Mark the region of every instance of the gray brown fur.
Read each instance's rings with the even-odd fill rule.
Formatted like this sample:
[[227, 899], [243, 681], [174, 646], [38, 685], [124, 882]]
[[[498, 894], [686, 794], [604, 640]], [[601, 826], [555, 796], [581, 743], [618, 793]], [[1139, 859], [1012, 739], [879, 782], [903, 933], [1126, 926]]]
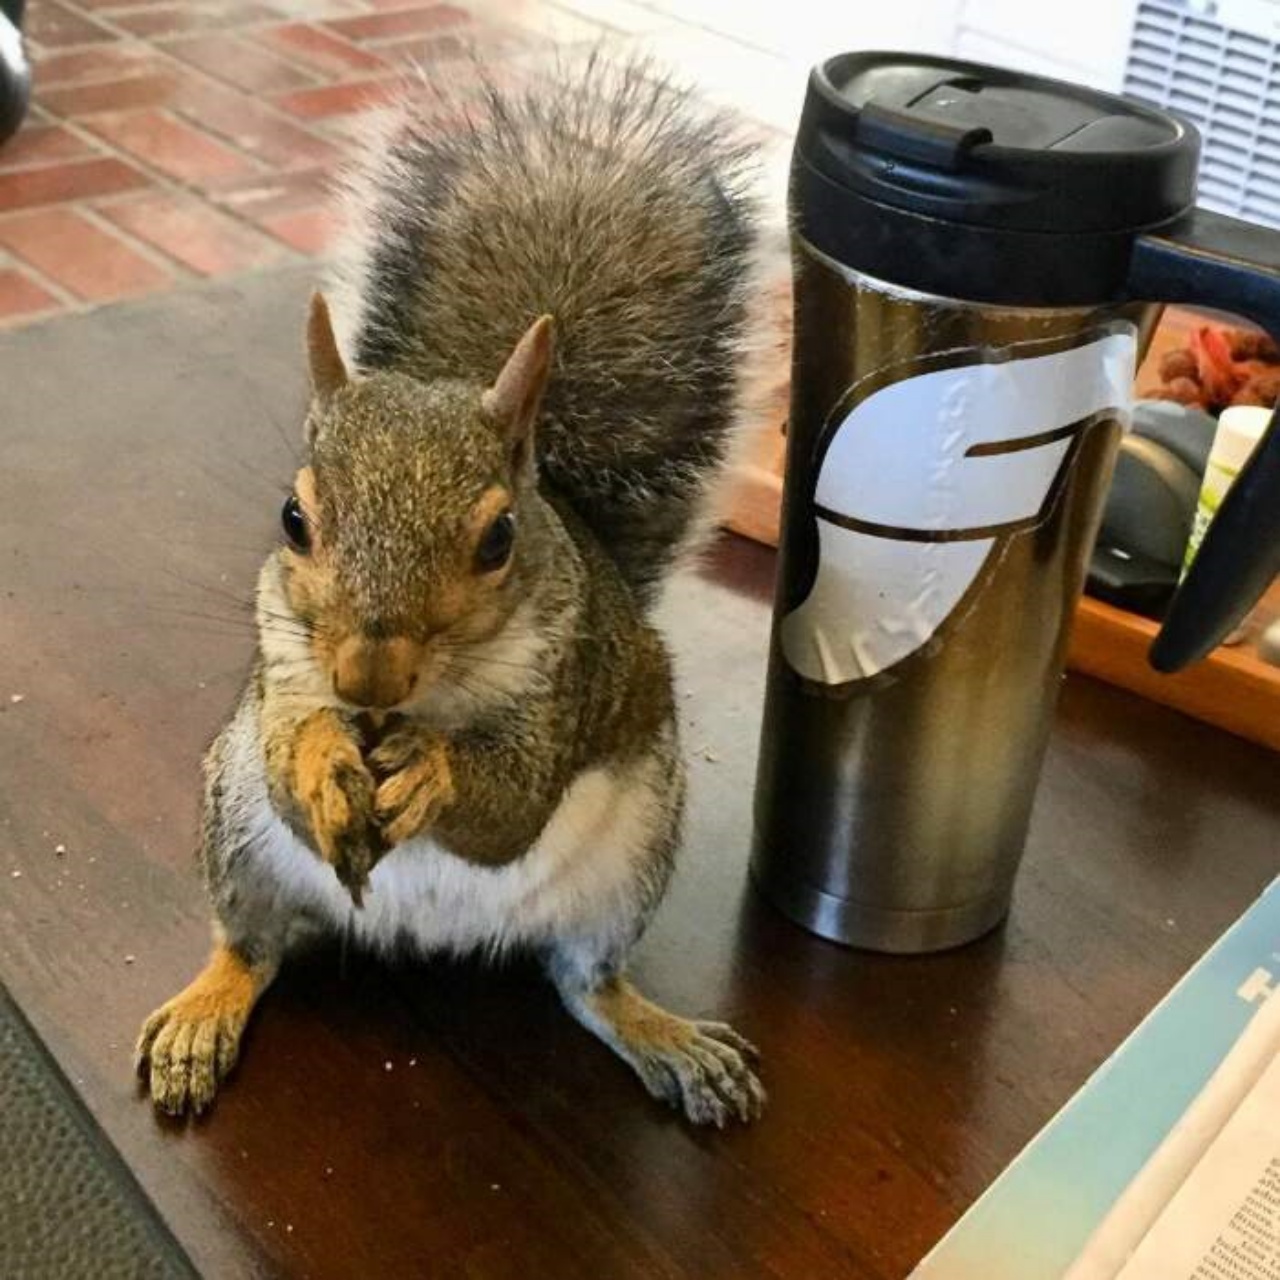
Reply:
[[[209, 1106], [257, 997], [290, 952], [326, 934], [383, 950], [500, 952], [518, 946], [540, 954], [569, 1011], [633, 1067], [649, 1090], [700, 1123], [754, 1118], [764, 1102], [748, 1043], [722, 1023], [682, 1020], [647, 1002], [624, 978], [626, 958], [667, 888], [679, 840], [685, 785], [668, 653], [644, 612], [718, 475], [736, 411], [750, 225], [734, 183], [742, 155], [682, 98], [630, 67], [611, 80], [597, 67], [584, 87], [561, 84], [510, 104], [491, 94], [484, 118], [447, 144], [411, 130], [371, 163], [383, 186], [363, 211], [374, 236], [354, 291], [357, 376], [348, 378], [323, 302], [314, 304], [308, 335], [314, 390], [298, 494], [304, 496], [311, 545], [273, 553], [258, 579], [259, 661], [238, 708], [208, 753], [201, 862], [215, 912], [215, 954], [202, 975], [145, 1023], [137, 1058], [158, 1105], [172, 1111]], [[477, 570], [478, 537], [498, 507], [515, 513], [515, 552], [499, 572]], [[343, 653], [378, 674], [357, 703], [344, 693]]]
[[745, 191], [751, 155], [729, 118], [702, 109], [645, 63], [615, 68], [593, 58], [579, 75], [561, 71], [523, 94], [490, 88], [467, 108], [465, 128], [445, 135], [410, 111], [392, 119], [389, 146], [374, 155], [354, 183], [357, 320], [348, 345], [361, 369], [399, 369], [420, 378], [492, 375], [532, 318], [547, 312], [557, 319], [557, 360], [537, 436], [543, 480], [578, 512], [646, 603], [698, 522], [710, 482], [730, 445], [737, 410], [740, 348], [746, 336], [749, 268], [754, 241], [754, 204]]

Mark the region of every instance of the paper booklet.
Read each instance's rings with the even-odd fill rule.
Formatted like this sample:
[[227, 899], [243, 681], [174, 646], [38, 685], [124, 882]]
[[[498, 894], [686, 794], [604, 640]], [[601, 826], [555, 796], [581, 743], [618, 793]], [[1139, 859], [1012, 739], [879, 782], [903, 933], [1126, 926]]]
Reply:
[[1280, 986], [1280, 883], [1278, 879], [1220, 940], [1034, 1140], [913, 1273], [912, 1280], [1280, 1280], [1280, 999], [1269, 998]]

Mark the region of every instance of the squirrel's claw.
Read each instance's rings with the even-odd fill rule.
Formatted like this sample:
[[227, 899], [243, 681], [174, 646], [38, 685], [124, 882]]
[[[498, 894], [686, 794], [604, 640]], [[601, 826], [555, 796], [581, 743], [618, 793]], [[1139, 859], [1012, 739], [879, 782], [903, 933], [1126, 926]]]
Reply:
[[218, 946], [202, 973], [183, 991], [156, 1010], [145, 1021], [135, 1048], [135, 1067], [158, 1109], [175, 1117], [187, 1111], [198, 1114], [210, 1107], [218, 1086], [235, 1064], [243, 1031], [253, 1004], [274, 973], [274, 966], [252, 966], [226, 946]]
[[752, 1057], [759, 1057], [753, 1046], [723, 1024], [698, 1022], [686, 1024], [689, 1032], [676, 1043], [644, 1046], [635, 1053], [634, 1067], [651, 1093], [684, 1113], [694, 1124], [712, 1124], [721, 1129], [733, 1118], [745, 1124], [760, 1117], [766, 1101], [766, 1092], [751, 1066]]
[[437, 736], [406, 728], [391, 735], [370, 754], [370, 763], [380, 778], [374, 800], [374, 810], [383, 837], [389, 846], [400, 844], [416, 835], [432, 824], [454, 797], [454, 786], [444, 741]]
[[680, 1111], [694, 1124], [713, 1124], [722, 1129], [732, 1118], [745, 1123], [760, 1117], [767, 1099], [753, 1066], [760, 1056], [753, 1045], [729, 1026], [720, 1022], [689, 1020], [675, 1016], [642, 997], [625, 979], [615, 977], [591, 989], [582, 989], [571, 983], [559, 983], [561, 995], [573, 1015], [614, 1049], [631, 1065], [651, 1094]]
[[375, 781], [360, 755], [360, 749], [342, 724], [321, 713], [305, 725], [295, 762], [295, 788], [316, 850], [332, 868], [358, 908], [363, 905], [363, 892], [377, 858], [385, 851], [374, 813]]

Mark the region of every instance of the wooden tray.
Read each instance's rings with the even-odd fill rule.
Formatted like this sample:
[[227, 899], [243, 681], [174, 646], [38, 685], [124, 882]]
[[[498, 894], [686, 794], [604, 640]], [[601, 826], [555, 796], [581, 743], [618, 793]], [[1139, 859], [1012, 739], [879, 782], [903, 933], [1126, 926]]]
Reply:
[[[1175, 676], [1161, 675], [1148, 665], [1146, 654], [1158, 624], [1084, 596], [1076, 614], [1068, 667], [1132, 691], [1275, 750], [1280, 750], [1280, 669], [1259, 658], [1254, 640], [1267, 624], [1280, 615], [1280, 586], [1278, 582], [1252, 617], [1243, 644], [1221, 647], [1199, 664]], [[752, 453], [737, 466], [725, 525], [739, 534], [768, 545], [777, 546], [785, 452], [780, 415], [761, 433]], [[1159, 329], [1137, 381], [1140, 389], [1152, 383], [1151, 367], [1165, 351], [1182, 343], [1189, 325], [1200, 322], [1190, 314], [1171, 309]]]

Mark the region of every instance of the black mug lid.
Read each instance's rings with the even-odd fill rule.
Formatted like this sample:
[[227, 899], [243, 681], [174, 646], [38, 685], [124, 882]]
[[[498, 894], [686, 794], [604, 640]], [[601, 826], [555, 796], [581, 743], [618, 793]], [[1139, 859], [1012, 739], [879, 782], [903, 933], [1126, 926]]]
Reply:
[[822, 177], [830, 199], [869, 199], [893, 209], [968, 226], [1036, 232], [1079, 233], [1140, 231], [1171, 221], [1194, 204], [1200, 138], [1193, 126], [1166, 112], [1076, 85], [979, 64], [920, 55], [878, 52], [844, 54], [825, 61], [812, 71], [796, 149], [797, 158]]

